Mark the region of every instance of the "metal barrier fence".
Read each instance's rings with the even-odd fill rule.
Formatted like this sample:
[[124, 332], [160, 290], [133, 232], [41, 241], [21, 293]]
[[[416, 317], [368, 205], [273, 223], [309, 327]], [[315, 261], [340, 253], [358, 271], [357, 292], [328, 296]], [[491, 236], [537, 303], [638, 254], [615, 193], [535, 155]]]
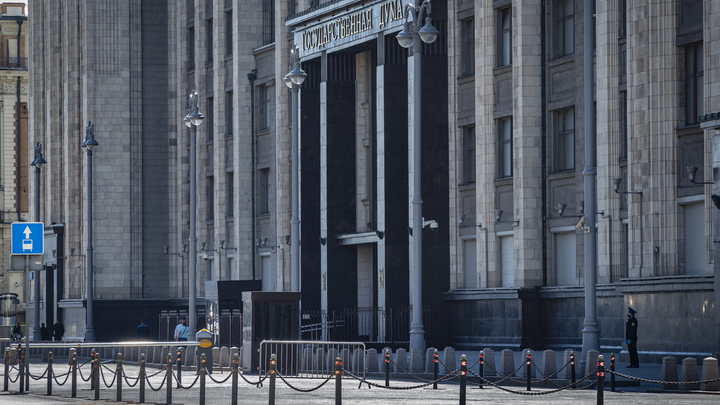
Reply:
[[276, 368], [284, 377], [307, 378], [324, 378], [333, 374], [335, 357], [340, 357], [348, 370], [361, 374], [365, 379], [366, 361], [366, 349], [364, 343], [360, 342], [297, 341], [287, 341], [265, 340], [260, 343], [259, 356], [259, 375], [262, 375], [270, 370], [272, 355], [276, 356]]

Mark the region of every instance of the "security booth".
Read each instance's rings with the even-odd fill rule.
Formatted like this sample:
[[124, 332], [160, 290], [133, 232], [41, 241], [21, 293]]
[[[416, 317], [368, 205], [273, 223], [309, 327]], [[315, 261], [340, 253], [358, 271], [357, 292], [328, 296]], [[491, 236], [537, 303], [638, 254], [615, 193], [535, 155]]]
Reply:
[[[243, 351], [241, 367], [245, 370], [254, 372], [258, 370], [261, 364], [259, 351], [261, 342], [265, 340], [299, 340], [299, 313], [301, 293], [297, 292], [275, 292], [254, 291], [250, 292], [243, 292]], [[263, 353], [263, 364], [269, 364], [269, 358], [272, 353]], [[285, 363], [278, 359], [278, 364]], [[293, 353], [285, 353], [290, 357]]]
[[212, 350], [214, 346], [214, 342], [215, 338], [214, 334], [207, 329], [201, 329], [196, 334], [196, 340], [198, 344], [196, 351], [196, 367], [198, 374], [201, 369], [201, 357], [204, 353], [206, 359], [205, 367], [210, 375], [212, 373], [213, 365], [213, 359]]
[[17, 293], [4, 293], [0, 295], [0, 338], [11, 338], [11, 330], [17, 319], [17, 306], [19, 302]]
[[214, 335], [213, 345], [217, 346], [238, 347], [242, 345], [242, 293], [248, 291], [257, 291], [262, 289], [262, 280], [235, 280], [231, 281], [205, 281], [205, 321], [207, 329]]

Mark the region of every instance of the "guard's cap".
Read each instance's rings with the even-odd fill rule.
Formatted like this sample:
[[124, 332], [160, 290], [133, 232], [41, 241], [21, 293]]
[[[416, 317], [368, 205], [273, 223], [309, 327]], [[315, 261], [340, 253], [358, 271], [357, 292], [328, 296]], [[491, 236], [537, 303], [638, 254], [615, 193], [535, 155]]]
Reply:
[[628, 307], [628, 308], [628, 312], [634, 315], [638, 312], [633, 309], [634, 308]]

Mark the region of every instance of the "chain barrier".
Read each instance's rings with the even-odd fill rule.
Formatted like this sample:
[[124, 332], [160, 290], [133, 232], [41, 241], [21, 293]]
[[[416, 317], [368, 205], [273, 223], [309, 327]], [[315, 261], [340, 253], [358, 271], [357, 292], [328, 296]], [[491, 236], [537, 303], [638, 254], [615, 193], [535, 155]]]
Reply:
[[368, 384], [368, 386], [373, 386], [377, 388], [380, 388], [392, 390], [410, 390], [419, 388], [423, 388], [431, 385], [435, 383], [448, 381], [453, 379], [458, 378], [457, 372], [460, 370], [459, 368], [454, 371], [443, 377], [433, 381], [426, 383], [414, 386], [406, 387], [398, 387], [381, 385], [361, 378], [348, 371], [343, 368], [343, 372], [347, 373], [350, 377], [355, 379], [359, 381], [361, 385], [364, 383]]
[[[101, 364], [102, 368], [99, 368], [100, 372], [100, 377], [101, 375], [104, 384], [107, 388], [111, 388], [114, 385], [117, 374], [112, 370], [106, 367], [105, 365]], [[103, 368], [105, 368], [113, 374], [113, 379], [112, 379], [110, 384], [108, 385], [105, 378], [103, 371]]]
[[166, 381], [166, 380], [164, 377], [159, 387], [156, 389], [153, 387], [150, 381], [149, 377], [146, 376], [145, 378], [148, 385], [151, 389], [151, 390], [156, 392], [160, 391], [163, 387]]
[[[71, 370], [72, 368], [73, 367], [69, 366], [68, 372], [58, 375], [57, 374], [53, 372], [53, 378], [58, 385], [61, 386], [65, 384], [69, 378], [71, 374]], [[59, 382], [58, 377], [63, 377], [61, 376], [65, 376], [65, 380], [61, 383]]]
[[[516, 374], [519, 371], [525, 366], [525, 362], [521, 362], [520, 366], [514, 371], [507, 376], [506, 376], [497, 370], [491, 365], [489, 363], [485, 363], [490, 369], [503, 378], [496, 382], [496, 384], [498, 384], [507, 380], [509, 380], [513, 381], [517, 383], [524, 384], [526, 383], [526, 381], [518, 380], [516, 380], [512, 378], [512, 374]], [[475, 373], [470, 370], [470, 371], [473, 375]]]
[[[593, 376], [597, 371], [597, 367], [595, 370], [581, 379], [564, 387], [561, 387], [557, 389], [545, 391], [518, 391], [506, 388], [499, 385], [490, 381], [485, 378], [478, 375], [471, 370], [468, 370], [470, 373], [486, 382], [486, 383], [503, 391], [519, 395], [532, 396], [538, 396], [551, 394], [555, 393], [572, 388], [580, 383]], [[596, 382], [592, 382], [592, 383], [585, 386], [580, 389], [585, 389], [590, 387], [596, 384]], [[481, 385], [478, 383], [472, 383], [470, 384], [477, 385]]]
[[405, 374], [410, 376], [415, 379], [420, 380], [418, 381], [428, 382], [432, 384], [434, 382], [431, 380], [429, 380], [416, 375], [403, 368], [393, 361], [391, 357], [390, 358], [390, 362], [398, 368], [396, 369], [398, 369]]
[[[128, 377], [123, 368], [123, 378], [128, 386], [128, 387], [133, 388], [142, 380], [138, 374], [138, 377]], [[131, 379], [129, 380], [135, 380], [135, 382], [136, 383], [132, 384], [127, 380]]]
[[48, 372], [48, 368], [46, 368], [42, 375], [37, 377], [33, 376], [29, 371], [29, 366], [28, 369], [27, 375], [31, 377], [33, 380], [38, 381], [42, 379], [46, 376]]
[[[443, 366], [446, 370], [450, 370], [450, 368], [438, 358], [438, 360], [439, 364]], [[468, 370], [469, 369], [479, 364], [480, 360], [479, 357], [478, 359], [475, 363], [470, 366], [467, 366]], [[461, 369], [459, 368], [452, 373], [455, 373]]]
[[87, 379], [83, 377], [82, 369], [78, 366], [77, 370], [79, 371], [80, 376], [81, 380], [85, 382], [89, 382], [92, 377], [92, 371], [91, 369]]
[[229, 373], [225, 379], [221, 381], [217, 380], [215, 380], [210, 372], [208, 372], [207, 368], [205, 369], [206, 373], [206, 377], [207, 377], [212, 381], [219, 384], [223, 384], [229, 380], [232, 376], [232, 373]]
[[254, 385], [259, 388], [263, 386], [262, 383], [268, 378], [270, 374], [269, 372], [264, 376], [256, 383], [248, 380], [244, 375], [244, 373], [242, 373], [238, 372], [238, 375], [247, 383], [251, 385]]
[[16, 383], [16, 382], [19, 378], [19, 373], [18, 373], [15, 378], [16, 379], [12, 379], [12, 378], [9, 374], [8, 377], [9, 381], [12, 383]]
[[191, 389], [198, 381], [200, 377], [200, 374], [197, 374], [195, 378], [192, 383], [188, 386], [183, 386], [179, 379], [178, 378], [175, 372], [173, 372], [172, 375], [177, 384], [177, 387], [183, 389]]
[[322, 387], [328, 382], [336, 376], [334, 374], [330, 374], [321, 384], [316, 387], [309, 389], [304, 389], [298, 388], [289, 383], [279, 372], [276, 372], [277, 376], [289, 387], [294, 390], [300, 392], [308, 393], [317, 390]]
[[629, 379], [638, 381], [643, 382], [655, 384], [678, 385], [704, 384], [720, 381], [720, 377], [718, 378], [708, 380], [690, 381], [676, 382], [678, 381], [670, 381], [652, 380], [628, 375], [621, 373], [615, 371], [607, 370], [607, 373], [612, 374]]

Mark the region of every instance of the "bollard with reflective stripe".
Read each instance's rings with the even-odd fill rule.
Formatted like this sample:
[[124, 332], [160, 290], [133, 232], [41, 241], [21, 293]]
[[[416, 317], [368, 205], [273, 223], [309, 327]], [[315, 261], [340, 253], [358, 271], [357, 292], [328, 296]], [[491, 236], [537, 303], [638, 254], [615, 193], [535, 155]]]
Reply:
[[433, 385], [433, 389], [437, 389], [438, 372], [439, 370], [438, 353], [437, 349], [435, 349], [433, 355], [433, 368], [434, 372]]
[[6, 392], [9, 390], [9, 356], [10, 348], [5, 347], [4, 368], [4, 376], [3, 391]]
[[118, 352], [117, 356], [116, 375], [117, 382], [116, 393], [116, 402], [122, 402], [122, 385], [123, 365], [122, 367], [123, 358], [122, 354]]
[[93, 365], [94, 377], [94, 399], [99, 401], [100, 397], [100, 360], [99, 355], [97, 352], [95, 355], [95, 361]]
[[182, 374], [181, 375], [182, 367], [182, 351], [178, 347], [177, 354], [177, 389], [181, 388], [181, 384]]
[[71, 363], [71, 373], [72, 371], [71, 380], [71, 398], [76, 398], [77, 394], [77, 355], [74, 351], [73, 353]]
[[269, 394], [269, 405], [275, 405], [275, 396], [276, 364], [277, 360], [276, 359], [276, 355], [272, 353], [270, 360], [270, 372], [269, 370], [270, 375]]
[[206, 356], [204, 352], [200, 358], [200, 371], [199, 369], [200, 376], [200, 382], [199, 405], [205, 405], [206, 383]]
[[140, 359], [140, 369], [138, 377], [140, 379], [139, 396], [139, 403], [145, 403], [145, 398], [146, 368], [145, 370], [146, 364], [146, 358], [144, 353], [142, 353]]
[[25, 371], [24, 362], [24, 353], [22, 349], [21, 345], [18, 345], [18, 354], [19, 376], [19, 392], [22, 393], [25, 391], [25, 379], [24, 375]]
[[172, 371], [173, 360], [171, 352], [167, 354], [166, 363], [166, 404], [172, 404]]
[[610, 376], [611, 382], [611, 392], [615, 392], [615, 373], [614, 375], [615, 367], [615, 356], [613, 352], [611, 355], [611, 362], [610, 369], [613, 373], [612, 372]]
[[597, 365], [598, 369], [597, 374], [598, 378], [597, 385], [597, 405], [602, 405], [604, 402], [604, 383], [605, 373], [604, 360], [602, 355], [598, 355]]
[[340, 357], [337, 357], [335, 361], [335, 367], [334, 372], [336, 379], [336, 390], [335, 405], [342, 405], [342, 393], [341, 388], [342, 390], [342, 361]]
[[479, 378], [478, 376], [479, 389], [483, 389], [484, 364], [484, 355], [482, 351], [481, 351], [479, 355], [479, 374], [478, 372]]
[[575, 360], [575, 356], [574, 352], [572, 352], [570, 358], [571, 375], [571, 379], [572, 389], [576, 388], [575, 383], [576, 385]]
[[526, 379], [527, 387], [527, 391], [531, 391], [531, 369], [532, 359], [530, 354], [528, 353], [526, 357], [526, 373], [527, 377]]
[[232, 378], [231, 401], [231, 405], [238, 405], [238, 375], [239, 357], [237, 353], [234, 352], [232, 362]]
[[90, 389], [93, 390], [95, 389], [95, 358], [96, 354], [94, 348], [91, 352], [90, 359], [91, 357], [90, 366]]
[[385, 387], [389, 387], [390, 385], [390, 355], [389, 350], [385, 350]]
[[459, 405], [466, 405], [466, 395], [467, 373], [467, 362], [466, 355], [463, 354], [461, 357], [460, 378], [460, 392]]
[[53, 365], [53, 353], [49, 351], [48, 356], [47, 377], [47, 389], [46, 396], [51, 396], [52, 394], [52, 387]]

